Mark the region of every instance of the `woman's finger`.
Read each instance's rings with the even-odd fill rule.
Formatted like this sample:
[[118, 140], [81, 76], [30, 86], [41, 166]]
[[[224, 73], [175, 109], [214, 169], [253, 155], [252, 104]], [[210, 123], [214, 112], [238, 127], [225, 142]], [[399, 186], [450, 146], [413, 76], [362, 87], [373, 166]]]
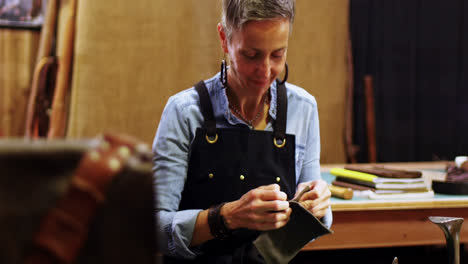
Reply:
[[266, 201], [262, 203], [261, 210], [264, 212], [270, 212], [283, 211], [288, 209], [289, 207], [289, 203], [288, 201], [284, 201], [277, 200], [273, 201]]
[[259, 199], [261, 199], [263, 201], [272, 201], [276, 200], [285, 201], [287, 200], [287, 194], [278, 190], [262, 190], [259, 194]]
[[292, 211], [289, 207], [286, 211], [280, 212], [272, 212], [266, 213], [260, 218], [256, 222], [252, 223], [252, 227], [253, 229], [265, 231], [266, 230], [271, 230], [280, 228], [287, 224], [290, 218], [290, 215]]
[[257, 189], [268, 190], [280, 190], [280, 186], [277, 184], [272, 184], [268, 185], [264, 185], [257, 188]]

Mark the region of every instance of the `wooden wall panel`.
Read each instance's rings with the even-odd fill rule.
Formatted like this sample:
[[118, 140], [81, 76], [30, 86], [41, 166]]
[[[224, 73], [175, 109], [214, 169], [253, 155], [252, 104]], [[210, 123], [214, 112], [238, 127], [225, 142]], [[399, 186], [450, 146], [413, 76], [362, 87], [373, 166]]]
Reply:
[[21, 29], [13, 29], [1, 28], [0, 31], [0, 135], [7, 137], [20, 137], [24, 135], [24, 126], [27, 104], [33, 72], [34, 65], [36, 58], [39, 40], [39, 31], [35, 30]]
[[321, 135], [321, 163], [328, 163], [345, 162], [344, 134], [347, 73], [346, 52], [348, 29], [348, 0], [329, 0], [315, 1], [297, 0], [296, 17], [288, 52], [288, 63], [290, 70], [290, 81], [304, 88], [310, 93], [315, 96], [318, 104]]
[[[79, 1], [76, 32], [75, 57], [72, 86], [72, 97], [68, 136], [74, 138], [94, 136], [104, 131], [119, 131], [134, 135], [150, 143], [156, 130], [164, 106], [170, 95], [189, 87], [201, 79], [209, 78], [218, 71], [222, 54], [217, 35], [216, 26], [219, 20], [220, 0], [153, 1], [135, 1], [115, 0], [109, 5], [110, 1]], [[343, 130], [346, 75], [345, 51], [347, 31], [348, 0], [309, 1], [299, 0], [297, 4], [297, 16], [288, 53], [288, 61], [290, 68], [290, 81], [306, 89], [318, 99], [322, 139], [322, 162], [344, 162]]]

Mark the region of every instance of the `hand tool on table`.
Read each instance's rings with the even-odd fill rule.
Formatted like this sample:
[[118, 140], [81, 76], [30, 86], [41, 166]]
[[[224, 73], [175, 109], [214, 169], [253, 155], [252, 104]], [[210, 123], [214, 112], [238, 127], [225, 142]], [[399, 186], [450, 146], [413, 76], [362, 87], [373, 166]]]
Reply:
[[463, 218], [451, 217], [429, 216], [429, 220], [440, 227], [444, 233], [446, 239], [446, 243], [449, 257], [449, 264], [460, 264], [460, 254], [459, 235], [461, 228], [462, 224], [464, 220]]

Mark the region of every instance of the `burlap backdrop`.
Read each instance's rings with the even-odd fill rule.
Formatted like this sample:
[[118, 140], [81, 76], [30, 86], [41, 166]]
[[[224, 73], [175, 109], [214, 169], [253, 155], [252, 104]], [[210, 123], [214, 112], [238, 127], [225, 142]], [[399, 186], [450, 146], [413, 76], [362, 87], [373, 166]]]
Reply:
[[[68, 137], [76, 138], [91, 137], [103, 131], [117, 131], [131, 134], [148, 142], [152, 141], [164, 106], [169, 96], [192, 85], [199, 80], [208, 78], [218, 71], [222, 54], [217, 36], [216, 26], [219, 20], [220, 0], [156, 1], [152, 0], [138, 1], [115, 0], [111, 1], [79, 1], [76, 29], [75, 56], [73, 70], [71, 105], [68, 129]], [[346, 47], [348, 20], [348, 0], [330, 0], [314, 1], [298, 0], [297, 5], [297, 18], [295, 23], [288, 53], [288, 63], [290, 67], [290, 82], [300, 85], [317, 97], [321, 127], [322, 163], [345, 161], [343, 138], [346, 74]]]

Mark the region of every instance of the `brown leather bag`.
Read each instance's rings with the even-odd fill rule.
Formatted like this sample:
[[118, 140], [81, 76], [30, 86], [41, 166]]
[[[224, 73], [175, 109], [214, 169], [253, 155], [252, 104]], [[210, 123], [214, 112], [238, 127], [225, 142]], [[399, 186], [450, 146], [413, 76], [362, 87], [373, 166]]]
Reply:
[[151, 167], [151, 153], [146, 146], [137, 140], [125, 136], [107, 135], [100, 139], [82, 141], [46, 140], [30, 141], [8, 139], [0, 140], [0, 263], [156, 263], [154, 200]]

